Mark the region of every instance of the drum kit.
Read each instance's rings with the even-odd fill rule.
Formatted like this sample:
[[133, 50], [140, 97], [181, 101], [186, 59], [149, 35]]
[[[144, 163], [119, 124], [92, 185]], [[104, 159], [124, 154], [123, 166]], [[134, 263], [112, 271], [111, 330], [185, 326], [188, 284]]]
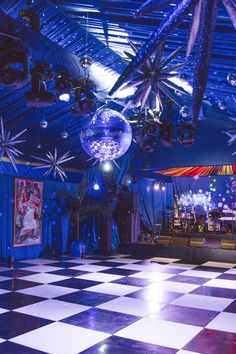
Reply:
[[181, 211], [172, 218], [170, 219], [169, 224], [169, 230], [175, 233], [186, 232], [197, 232], [198, 226], [198, 220], [197, 220], [195, 211], [192, 209], [186, 209]]
[[236, 215], [233, 214], [229, 216], [225, 216], [220, 210], [214, 210], [204, 215], [198, 215], [197, 217], [195, 210], [192, 208], [184, 208], [175, 213], [174, 217], [169, 218], [169, 231], [176, 233], [233, 233], [233, 226], [236, 219]]

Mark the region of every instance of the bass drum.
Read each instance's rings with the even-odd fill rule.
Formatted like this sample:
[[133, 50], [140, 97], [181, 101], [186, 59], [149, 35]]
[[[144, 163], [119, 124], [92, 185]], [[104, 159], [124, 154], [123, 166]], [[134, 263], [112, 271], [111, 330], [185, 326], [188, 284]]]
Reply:
[[187, 222], [185, 220], [178, 218], [174, 218], [170, 220], [170, 231], [174, 232], [175, 233], [185, 232], [187, 228]]

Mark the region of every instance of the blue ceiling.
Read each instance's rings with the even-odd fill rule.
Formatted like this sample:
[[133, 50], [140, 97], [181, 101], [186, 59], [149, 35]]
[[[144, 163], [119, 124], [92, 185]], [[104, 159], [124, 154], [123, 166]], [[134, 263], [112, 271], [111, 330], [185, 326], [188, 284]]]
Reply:
[[[161, 12], [155, 12], [142, 18], [134, 19], [132, 14], [144, 1], [140, 0], [112, 1], [89, 0], [73, 1], [55, 0], [51, 1], [39, 0], [33, 2], [33, 8], [41, 17], [41, 35], [24, 28], [18, 19], [18, 10], [26, 7], [26, 1], [1, 0], [0, 8], [3, 12], [0, 16], [0, 33], [8, 23], [8, 31], [20, 34], [25, 43], [31, 50], [32, 60], [48, 60], [56, 68], [64, 64], [73, 77], [77, 77], [84, 74], [79, 67], [79, 58], [85, 54], [89, 54], [93, 59], [94, 63], [91, 70], [91, 78], [96, 82], [99, 101], [105, 97], [115, 80], [125, 67], [123, 51], [131, 51], [128, 40], [134, 41], [139, 46], [147, 39], [150, 33], [163, 19], [176, 1], [168, 8]], [[204, 108], [204, 115], [206, 120], [199, 122], [197, 142], [191, 147], [185, 149], [177, 143], [170, 149], [158, 145], [154, 153], [149, 154], [142, 151], [137, 147], [136, 156], [133, 160], [132, 169], [136, 172], [143, 168], [182, 166], [186, 165], [232, 163], [236, 161], [232, 154], [236, 149], [227, 145], [227, 137], [220, 132], [233, 128], [234, 124], [228, 117], [236, 117], [236, 107], [232, 95], [236, 93], [236, 89], [227, 82], [227, 74], [236, 70], [236, 36], [231, 21], [222, 6], [219, 11], [210, 67], [209, 77], [206, 92], [206, 97], [210, 104]], [[25, 136], [27, 143], [22, 146], [25, 160], [31, 161], [31, 155], [43, 156], [48, 151], [58, 147], [61, 152], [69, 151], [77, 157], [67, 165], [74, 168], [82, 169], [89, 165], [79, 142], [79, 130], [86, 118], [74, 116], [70, 113], [70, 108], [73, 102], [67, 103], [58, 101], [54, 106], [47, 108], [31, 108], [26, 106], [23, 101], [24, 93], [30, 89], [29, 85], [19, 90], [11, 90], [0, 85], [0, 112], [8, 129], [16, 132], [28, 128]], [[190, 14], [169, 39], [167, 43], [166, 55], [180, 46], [186, 44], [191, 16]], [[190, 86], [192, 79], [192, 62], [194, 55], [194, 51], [186, 66], [182, 71], [188, 74]], [[227, 111], [220, 111], [217, 105], [218, 100], [227, 102]], [[50, 123], [46, 129], [42, 129], [39, 124], [43, 117]], [[60, 135], [66, 129], [69, 134], [68, 139], [63, 140]], [[185, 60], [184, 51], [178, 59]], [[110, 107], [121, 108], [110, 102]], [[41, 150], [37, 149], [38, 142], [42, 145]], [[47, 87], [53, 90], [53, 83]]]

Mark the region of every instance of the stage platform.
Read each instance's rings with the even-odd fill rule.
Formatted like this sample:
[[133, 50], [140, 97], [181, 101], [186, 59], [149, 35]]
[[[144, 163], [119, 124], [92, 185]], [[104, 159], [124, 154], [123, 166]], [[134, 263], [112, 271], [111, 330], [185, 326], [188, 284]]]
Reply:
[[163, 233], [163, 236], [180, 237], [185, 237], [189, 239], [192, 238], [203, 238], [206, 240], [205, 247], [212, 248], [221, 248], [221, 241], [224, 240], [236, 240], [236, 234], [228, 233], [174, 233], [167, 232]]
[[[126, 244], [125, 249], [126, 253], [136, 257], [147, 256], [153, 257], [155, 256], [173, 258], [178, 258], [183, 260], [189, 263], [199, 261], [210, 261], [231, 262], [236, 263], [236, 250], [224, 249], [218, 247], [214, 247], [213, 243], [210, 248], [208, 240], [205, 247], [201, 248], [197, 247], [183, 246], [180, 247], [176, 246], [168, 246], [146, 243], [130, 243]], [[205, 238], [205, 235], [201, 236]]]
[[235, 239], [236, 241], [236, 235], [235, 231], [234, 234], [230, 233], [219, 233], [221, 232], [213, 233], [203, 233], [195, 232], [197, 233], [191, 232], [192, 233], [182, 232], [178, 233], [170, 232], [163, 232], [162, 235], [165, 236], [178, 237], [178, 236], [191, 238], [192, 237], [197, 237], [201, 238], [203, 237], [207, 239], [208, 240], [214, 240], [231, 239]]

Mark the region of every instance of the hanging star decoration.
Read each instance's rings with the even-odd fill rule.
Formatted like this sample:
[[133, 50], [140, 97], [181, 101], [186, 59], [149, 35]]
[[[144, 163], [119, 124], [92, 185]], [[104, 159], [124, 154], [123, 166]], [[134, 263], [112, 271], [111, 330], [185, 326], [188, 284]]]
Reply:
[[[229, 137], [228, 144], [228, 146], [230, 146], [236, 142], [236, 127], [233, 128], [227, 131], [223, 132], [224, 133]], [[234, 118], [230, 117], [230, 119], [235, 122], [236, 122], [236, 118]], [[236, 104], [236, 96], [233, 95], [233, 98]], [[231, 155], [236, 155], [236, 150], [235, 152]]]
[[54, 153], [54, 155], [52, 152], [48, 151], [46, 154], [46, 158], [42, 158], [34, 156], [31, 156], [34, 158], [39, 161], [44, 163], [43, 165], [35, 167], [33, 168], [40, 169], [45, 168], [49, 169], [43, 174], [46, 178], [52, 171], [55, 179], [57, 175], [61, 178], [62, 182], [67, 176], [64, 170], [61, 165], [75, 158], [75, 156], [69, 156], [70, 152], [69, 151], [64, 154], [65, 155], [60, 156], [58, 155], [57, 148], [55, 148]]
[[4, 127], [3, 120], [1, 117], [0, 123], [1, 122], [0, 143], [0, 160], [2, 161], [4, 156], [9, 158], [10, 161], [16, 172], [18, 172], [16, 165], [16, 158], [23, 154], [22, 152], [15, 147], [15, 145], [25, 142], [25, 140], [17, 140], [19, 137], [27, 131], [27, 129], [22, 130], [21, 132], [11, 137], [11, 133], [6, 131]]
[[[164, 46], [155, 53], [154, 57], [147, 60], [132, 76], [130, 80], [121, 88], [125, 90], [128, 88], [133, 87], [137, 89], [134, 94], [127, 104], [125, 108], [139, 108], [142, 110], [147, 103], [149, 98], [155, 96], [159, 103], [161, 111], [163, 110], [163, 98], [168, 98], [180, 107], [183, 106], [183, 101], [173, 92], [178, 90], [181, 94], [190, 95], [183, 88], [175, 84], [172, 79], [178, 76], [176, 70], [186, 65], [186, 62], [171, 65], [172, 61], [180, 54], [182, 47], [179, 48], [174, 51], [166, 58], [162, 59], [164, 48]], [[131, 42], [130, 43], [134, 53], [134, 55], [128, 52], [125, 52], [126, 56], [132, 61], [138, 51], [137, 47]]]
[[[236, 128], [233, 128], [229, 130], [224, 133], [228, 135], [230, 139], [228, 140], [228, 144], [229, 146], [235, 143], [236, 141]], [[235, 151], [232, 155], [235, 155], [236, 153]]]
[[[160, 25], [151, 35], [121, 75], [109, 93], [111, 95], [131, 76], [133, 71], [138, 69], [149, 59], [153, 52], [162, 46], [169, 36], [190, 12], [193, 11], [193, 14], [187, 48], [187, 55], [190, 55], [194, 45], [198, 39], [195, 58], [193, 93], [192, 112], [193, 126], [197, 124], [199, 114], [206, 86], [208, 75], [208, 71], [214, 32], [216, 23], [217, 12], [219, 4], [219, 0], [179, 0], [177, 4]], [[165, 8], [171, 4], [173, 0], [147, 0], [137, 12], [136, 16], [142, 15], [147, 13]], [[236, 28], [236, 4], [235, 0], [221, 0], [235, 28]]]

